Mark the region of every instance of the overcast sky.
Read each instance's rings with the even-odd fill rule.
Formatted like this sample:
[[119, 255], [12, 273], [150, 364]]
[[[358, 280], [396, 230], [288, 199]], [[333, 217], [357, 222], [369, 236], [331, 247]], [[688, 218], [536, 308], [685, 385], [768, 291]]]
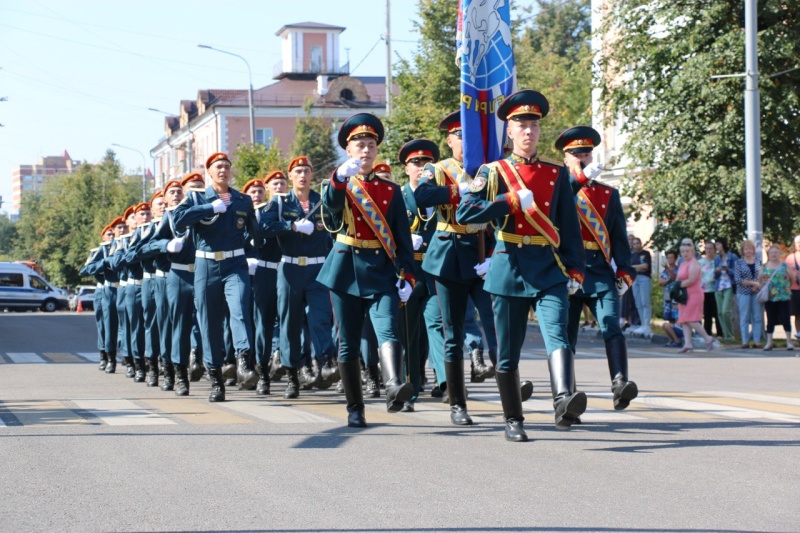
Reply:
[[[0, 98], [7, 97], [0, 107], [0, 187], [5, 212], [11, 209], [11, 171], [15, 165], [36, 163], [41, 156], [60, 155], [66, 148], [73, 159], [97, 162], [113, 142], [132, 147], [146, 154], [148, 167], [152, 169], [149, 151], [164, 134], [163, 115], [147, 109], [154, 108], [178, 115], [180, 99], [195, 99], [199, 89], [247, 88], [247, 69], [240, 59], [196, 47], [202, 43], [243, 55], [251, 65], [255, 89], [272, 83], [272, 68], [280, 59], [280, 40], [274, 33], [285, 24], [311, 21], [347, 27], [340, 37], [342, 63], [346, 62], [348, 47], [352, 75], [386, 75], [385, 20], [385, 0], [366, 0], [356, 3], [333, 0], [238, 0], [227, 2], [200, 0], [73, 1], [55, 0], [1, 0], [0, 5]], [[418, 39], [412, 24], [416, 11], [416, 0], [393, 0], [391, 18], [393, 56], [411, 58]], [[143, 158], [134, 151], [114, 148], [128, 172], [139, 171]]]

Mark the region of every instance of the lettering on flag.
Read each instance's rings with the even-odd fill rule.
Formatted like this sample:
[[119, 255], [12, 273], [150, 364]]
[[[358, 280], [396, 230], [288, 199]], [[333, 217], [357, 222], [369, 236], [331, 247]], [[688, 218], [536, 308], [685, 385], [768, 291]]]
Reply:
[[516, 71], [510, 25], [510, 4], [508, 0], [459, 0], [457, 32], [457, 63], [460, 67], [461, 105], [461, 119], [464, 155], [464, 169], [469, 176], [474, 176], [480, 166], [485, 163], [496, 161], [502, 158], [505, 138], [505, 123], [497, 118], [496, 111], [502, 101], [516, 90]]

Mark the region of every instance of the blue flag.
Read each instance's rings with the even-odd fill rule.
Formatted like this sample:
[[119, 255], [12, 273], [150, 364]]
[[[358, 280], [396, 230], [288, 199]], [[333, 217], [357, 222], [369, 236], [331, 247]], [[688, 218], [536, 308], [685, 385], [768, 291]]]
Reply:
[[502, 101], [516, 90], [516, 70], [512, 44], [509, 0], [460, 0], [457, 33], [457, 62], [460, 66], [461, 106], [461, 118], [465, 171], [473, 177], [482, 164], [499, 160], [504, 156], [505, 123], [497, 118], [496, 111]]

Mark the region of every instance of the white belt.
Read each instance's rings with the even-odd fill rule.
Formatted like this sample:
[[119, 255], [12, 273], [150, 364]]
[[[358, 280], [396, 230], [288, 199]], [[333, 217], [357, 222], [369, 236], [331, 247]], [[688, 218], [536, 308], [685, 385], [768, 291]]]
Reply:
[[130, 279], [125, 283], [128, 285], [141, 286], [142, 284], [142, 280], [136, 279]]
[[152, 279], [154, 276], [155, 275], [148, 272], [144, 272], [143, 275], [143, 279]]
[[125, 287], [127, 284], [127, 280], [122, 280], [119, 282], [119, 286], [121, 287]]
[[167, 273], [167, 272], [157, 269], [155, 273], [156, 278], [157, 277], [166, 278], [168, 274]]
[[196, 257], [201, 258], [219, 261], [235, 257], [242, 256], [245, 254], [244, 249], [237, 249], [232, 251], [207, 252], [201, 251], [196, 251]]
[[303, 256], [299, 257], [292, 257], [283, 255], [280, 261], [287, 263], [301, 266], [321, 264], [325, 263], [326, 257], [307, 257]]
[[171, 263], [171, 269], [174, 270], [185, 271], [190, 272], [194, 272], [195, 268], [195, 264], [187, 264]]
[[103, 283], [99, 283], [99, 281], [96, 285], [96, 288], [101, 288], [103, 287]]
[[112, 287], [116, 288], [121, 284], [117, 282], [113, 282], [105, 281], [103, 285], [106, 287]]
[[258, 260], [258, 267], [267, 268], [277, 270], [278, 266], [278, 262], [269, 262], [261, 260]]

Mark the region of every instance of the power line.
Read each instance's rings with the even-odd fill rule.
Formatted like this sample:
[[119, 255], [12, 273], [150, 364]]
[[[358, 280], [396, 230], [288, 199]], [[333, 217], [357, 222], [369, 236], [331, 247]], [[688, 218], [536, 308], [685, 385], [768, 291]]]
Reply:
[[371, 53], [375, 48], [383, 39], [383, 37], [379, 37], [378, 39], [358, 64], [354, 68], [350, 70], [350, 74], [352, 75], [359, 66], [368, 58]]

